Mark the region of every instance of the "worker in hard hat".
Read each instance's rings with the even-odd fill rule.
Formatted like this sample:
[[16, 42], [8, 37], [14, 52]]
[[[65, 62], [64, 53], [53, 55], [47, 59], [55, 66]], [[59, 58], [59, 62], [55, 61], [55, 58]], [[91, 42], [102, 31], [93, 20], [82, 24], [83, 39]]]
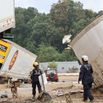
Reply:
[[42, 91], [39, 79], [39, 77], [42, 73], [42, 72], [39, 68], [39, 63], [38, 62], [34, 62], [33, 65], [33, 69], [31, 73], [32, 87], [32, 91], [33, 99], [35, 99], [36, 93], [36, 85], [38, 88], [38, 92], [41, 93]]
[[93, 75], [92, 77], [93, 70], [91, 64], [88, 63], [88, 56], [87, 55], [83, 55], [82, 58], [82, 64], [80, 70], [79, 76], [78, 83], [81, 81], [82, 81], [84, 93], [83, 96], [83, 98], [84, 96], [83, 101], [87, 101], [89, 99], [91, 101], [93, 101], [94, 97], [92, 95], [91, 91], [93, 80]]

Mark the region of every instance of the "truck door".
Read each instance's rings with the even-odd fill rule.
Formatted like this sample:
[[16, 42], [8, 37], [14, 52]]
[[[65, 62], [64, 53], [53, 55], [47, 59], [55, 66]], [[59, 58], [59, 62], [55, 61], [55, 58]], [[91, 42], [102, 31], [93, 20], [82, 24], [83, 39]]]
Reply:
[[0, 40], [0, 70], [7, 57], [11, 47], [11, 44], [3, 40]]

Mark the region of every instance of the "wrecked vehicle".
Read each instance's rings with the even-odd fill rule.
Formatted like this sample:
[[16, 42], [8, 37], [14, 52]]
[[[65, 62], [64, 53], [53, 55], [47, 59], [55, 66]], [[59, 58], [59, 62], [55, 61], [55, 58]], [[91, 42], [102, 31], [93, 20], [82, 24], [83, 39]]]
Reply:
[[54, 82], [52, 81], [58, 82], [58, 77], [57, 70], [55, 69], [49, 69], [51, 70], [46, 70], [45, 73], [46, 73], [47, 81], [51, 81]]

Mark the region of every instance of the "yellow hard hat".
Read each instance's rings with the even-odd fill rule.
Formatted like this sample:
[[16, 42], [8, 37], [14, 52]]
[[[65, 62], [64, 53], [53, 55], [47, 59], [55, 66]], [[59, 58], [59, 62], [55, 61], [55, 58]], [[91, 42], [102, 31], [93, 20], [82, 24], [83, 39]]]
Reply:
[[38, 66], [40, 64], [37, 62], [35, 62], [34, 61], [33, 66]]

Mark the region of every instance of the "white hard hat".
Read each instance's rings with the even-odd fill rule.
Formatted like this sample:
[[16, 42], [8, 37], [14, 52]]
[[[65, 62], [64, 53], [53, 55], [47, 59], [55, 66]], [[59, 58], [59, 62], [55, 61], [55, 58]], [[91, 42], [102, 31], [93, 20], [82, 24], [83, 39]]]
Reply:
[[82, 58], [84, 61], [88, 61], [88, 56], [87, 55], [83, 55]]

